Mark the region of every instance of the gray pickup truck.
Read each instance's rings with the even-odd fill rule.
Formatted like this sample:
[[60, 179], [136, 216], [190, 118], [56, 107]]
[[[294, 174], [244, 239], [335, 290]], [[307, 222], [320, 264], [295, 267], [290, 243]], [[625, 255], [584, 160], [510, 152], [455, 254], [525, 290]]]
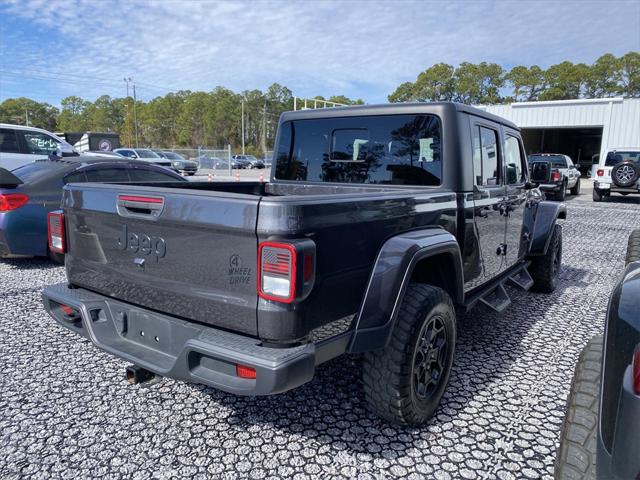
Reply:
[[555, 288], [562, 257], [562, 230], [556, 219], [566, 217], [565, 205], [546, 201], [528, 180], [527, 162], [518, 127], [503, 119], [461, 104], [439, 103], [338, 108], [284, 113], [280, 119], [270, 183], [260, 183], [72, 184], [65, 186], [61, 210], [49, 215], [50, 248], [66, 254], [67, 283], [47, 287], [43, 293], [44, 307], [59, 324], [91, 340], [99, 348], [134, 364], [127, 371], [131, 382], [159, 375], [204, 384], [235, 394], [262, 395], [287, 391], [311, 380], [318, 365], [346, 353], [361, 354], [365, 398], [371, 409], [386, 419], [405, 424], [421, 424], [433, 414], [446, 387], [453, 361], [456, 338], [456, 307], [469, 309], [479, 303], [501, 312], [511, 303], [505, 284], [551, 293]]

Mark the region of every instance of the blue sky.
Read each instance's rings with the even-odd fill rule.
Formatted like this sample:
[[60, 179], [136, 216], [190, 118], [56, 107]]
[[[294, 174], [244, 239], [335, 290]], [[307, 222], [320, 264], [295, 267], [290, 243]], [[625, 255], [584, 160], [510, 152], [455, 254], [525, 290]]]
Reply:
[[603, 53], [623, 54], [640, 48], [640, 1], [591, 0], [567, 1], [495, 1], [477, 0], [455, 1], [376, 1], [350, 0], [219, 2], [183, 0], [178, 1], [54, 0], [0, 0], [0, 101], [8, 97], [24, 96], [57, 105], [64, 96], [76, 95], [92, 100], [100, 95], [125, 96], [124, 76], [135, 79], [139, 96], [145, 100], [178, 89], [210, 90], [219, 85], [238, 91], [257, 88], [262, 89], [275, 82], [288, 86], [297, 97], [341, 94], [362, 98], [369, 103], [383, 102], [400, 82], [415, 80], [418, 73], [434, 63], [495, 62], [506, 68], [518, 64], [547, 66], [565, 60], [590, 63]]

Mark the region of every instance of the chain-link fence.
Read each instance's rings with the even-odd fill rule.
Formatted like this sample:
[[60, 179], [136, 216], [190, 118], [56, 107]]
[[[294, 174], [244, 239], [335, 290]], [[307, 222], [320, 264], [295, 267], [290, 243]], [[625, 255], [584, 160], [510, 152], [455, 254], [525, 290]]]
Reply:
[[[225, 149], [214, 149], [201, 147], [191, 148], [166, 148], [161, 150], [174, 152], [187, 159], [193, 160], [198, 163], [198, 170], [197, 174], [201, 175], [218, 176], [238, 176], [252, 178], [269, 178], [273, 155], [273, 151], [266, 151], [264, 157], [259, 159], [263, 162], [255, 162], [256, 158], [250, 155], [243, 155], [241, 151], [234, 151], [229, 144]], [[234, 156], [250, 157], [248, 158], [234, 158]]]

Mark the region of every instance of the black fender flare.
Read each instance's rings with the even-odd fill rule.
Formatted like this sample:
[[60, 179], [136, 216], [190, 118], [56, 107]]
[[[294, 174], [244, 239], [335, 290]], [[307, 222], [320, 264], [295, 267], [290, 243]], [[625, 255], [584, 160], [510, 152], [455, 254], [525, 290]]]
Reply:
[[554, 227], [557, 219], [566, 219], [566, 205], [563, 203], [559, 203], [547, 201], [542, 201], [537, 204], [532, 232], [532, 236], [529, 251], [529, 256], [536, 256], [546, 254]]
[[455, 290], [451, 296], [454, 303], [462, 303], [464, 299], [463, 286], [463, 270], [460, 249], [455, 237], [440, 226], [403, 233], [388, 239], [380, 249], [372, 269], [362, 303], [354, 321], [355, 327], [347, 352], [356, 353], [383, 348], [389, 341], [403, 297], [415, 267], [419, 262], [435, 255], [446, 254], [451, 256], [452, 273], [455, 277]]

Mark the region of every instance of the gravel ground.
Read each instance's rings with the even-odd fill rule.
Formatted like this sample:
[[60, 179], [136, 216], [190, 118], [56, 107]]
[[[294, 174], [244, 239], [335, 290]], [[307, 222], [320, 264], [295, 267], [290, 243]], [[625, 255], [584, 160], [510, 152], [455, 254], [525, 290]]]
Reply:
[[501, 316], [479, 308], [459, 320], [459, 342], [451, 381], [437, 415], [423, 428], [401, 428], [384, 423], [365, 410], [357, 369], [350, 360], [338, 359], [320, 367], [313, 382], [286, 394], [265, 398], [236, 397], [204, 387], [166, 380], [150, 386], [129, 386], [124, 380], [125, 363], [97, 350], [93, 345], [56, 325], [44, 312], [39, 301], [42, 286], [64, 280], [64, 270], [43, 260], [0, 261], [0, 478], [190, 478], [332, 478], [551, 478], [565, 402], [578, 353], [592, 335], [601, 332], [609, 294], [622, 268], [627, 237], [633, 226], [640, 226], [640, 199], [626, 197], [594, 205], [587, 190], [580, 198], [568, 200], [568, 220], [564, 222], [564, 266], [558, 291], [549, 296], [511, 290], [513, 305]]

